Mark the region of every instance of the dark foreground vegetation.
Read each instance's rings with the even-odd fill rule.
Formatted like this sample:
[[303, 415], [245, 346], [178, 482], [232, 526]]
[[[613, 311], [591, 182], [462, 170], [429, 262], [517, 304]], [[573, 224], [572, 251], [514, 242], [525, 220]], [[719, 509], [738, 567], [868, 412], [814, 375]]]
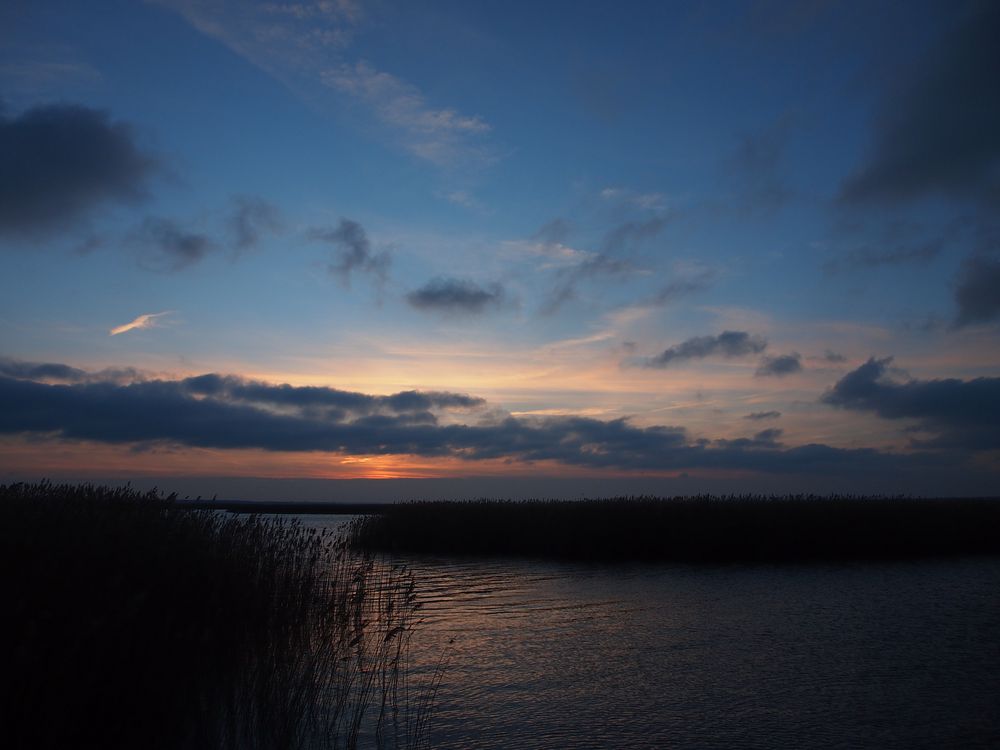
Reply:
[[273, 748], [383, 746], [415, 747], [422, 743], [427, 706], [409, 696], [404, 657], [415, 612], [413, 581], [405, 571], [352, 556], [346, 545], [289, 521], [181, 509], [169, 498], [129, 490], [44, 484], [0, 486], [0, 577], [4, 612], [0, 629], [6, 651], [0, 671], [0, 745], [6, 748]]
[[622, 498], [568, 502], [538, 501], [417, 502], [393, 505], [380, 514], [358, 519], [352, 528], [352, 542], [361, 548], [394, 552], [472, 555], [515, 555], [593, 560], [650, 560], [708, 562], [880, 559], [924, 556], [1000, 553], [1000, 499], [925, 499], [850, 497], [702, 497], [683, 498]]

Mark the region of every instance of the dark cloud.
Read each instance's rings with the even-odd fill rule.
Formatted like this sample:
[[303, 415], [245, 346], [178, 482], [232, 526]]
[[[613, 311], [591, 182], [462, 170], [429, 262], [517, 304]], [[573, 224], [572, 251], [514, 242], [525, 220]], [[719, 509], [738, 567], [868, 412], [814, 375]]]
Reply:
[[206, 396], [224, 400], [273, 407], [290, 407], [302, 409], [333, 409], [345, 415], [369, 415], [381, 410], [387, 410], [397, 414], [429, 411], [433, 409], [468, 409], [482, 407], [486, 402], [481, 398], [456, 393], [431, 391], [405, 391], [387, 396], [376, 396], [326, 387], [308, 386], [275, 385], [233, 376], [226, 376], [213, 373], [170, 382], [175, 383], [182, 392], [196, 396]]
[[868, 160], [842, 185], [841, 201], [854, 204], [903, 201], [932, 193], [979, 198], [998, 189], [998, 167], [1000, 163], [1000, 86], [996, 85], [1000, 62], [1000, 2], [979, 2], [935, 49], [931, 49], [914, 77], [895, 90], [887, 93], [875, 126], [874, 140]]
[[910, 263], [925, 263], [939, 256], [944, 246], [943, 240], [937, 239], [914, 245], [898, 245], [886, 248], [879, 248], [868, 246], [856, 248], [841, 257], [835, 258], [824, 264], [824, 270], [828, 273], [833, 274], [845, 269], [869, 269], [884, 266], [895, 266]]
[[234, 198], [234, 207], [228, 219], [229, 228], [233, 238], [233, 243], [236, 250], [241, 252], [251, 249], [257, 245], [262, 235], [278, 233], [283, 229], [283, 222], [279, 209], [260, 197], [243, 195]]
[[783, 434], [783, 430], [776, 428], [770, 428], [758, 432], [753, 436], [749, 438], [723, 439], [714, 441], [714, 445], [730, 449], [750, 450], [759, 449], [771, 449], [781, 447], [780, 438]]
[[728, 358], [738, 357], [762, 352], [768, 345], [764, 338], [739, 331], [724, 331], [716, 336], [698, 336], [666, 349], [658, 356], [648, 359], [645, 364], [649, 367], [665, 367], [673, 363], [713, 356], [722, 356]]
[[974, 255], [965, 262], [955, 290], [955, 298], [958, 310], [953, 326], [957, 328], [979, 323], [987, 323], [1000, 319], [1000, 259]]
[[62, 104], [32, 108], [15, 117], [6, 116], [0, 108], [0, 234], [26, 235], [51, 233], [73, 227], [106, 202], [132, 202], [144, 197], [147, 180], [157, 168], [156, 161], [137, 147], [131, 128], [120, 122], [112, 121], [106, 112], [76, 105]]
[[845, 355], [835, 352], [827, 348], [824, 353], [823, 358], [827, 362], [833, 364], [837, 364], [846, 362], [847, 358]]
[[15, 379], [49, 382], [81, 383], [90, 382], [104, 382], [125, 383], [134, 382], [146, 379], [145, 374], [133, 368], [106, 368], [96, 372], [91, 372], [59, 363], [49, 363], [27, 362], [0, 356], [0, 375]]
[[781, 417], [781, 411], [770, 410], [772, 411], [754, 412], [746, 415], [742, 418], [749, 420], [756, 421], [772, 419], [776, 419]]
[[205, 234], [186, 230], [174, 219], [147, 217], [139, 228], [131, 234], [130, 241], [138, 248], [142, 265], [152, 270], [173, 272], [181, 270], [199, 262], [210, 252], [216, 248], [215, 242]]
[[46, 381], [51, 380], [75, 382], [85, 379], [87, 373], [80, 369], [57, 363], [40, 363], [26, 362], [4, 358], [0, 358], [0, 375], [12, 378]]
[[149, 380], [125, 384], [97, 380], [68, 384], [51, 384], [0, 376], [0, 434], [19, 435], [137, 445], [161, 443], [216, 449], [261, 449], [271, 451], [324, 451], [365, 455], [451, 456], [468, 460], [501, 459], [528, 462], [549, 460], [576, 466], [660, 470], [683, 469], [721, 469], [790, 474], [837, 474], [850, 469], [856, 477], [890, 471], [921, 470], [944, 462], [933, 454], [897, 455], [871, 450], [844, 450], [816, 444], [787, 448], [779, 444], [780, 430], [763, 430], [752, 437], [733, 440], [690, 440], [683, 428], [670, 426], [635, 427], [623, 419], [604, 421], [581, 417], [507, 418], [480, 424], [439, 424], [431, 409], [478, 407], [483, 401], [462, 394], [407, 392], [390, 396], [373, 396], [324, 388], [303, 388], [250, 381], [237, 377], [212, 374], [180, 380]]
[[794, 353], [783, 355], [765, 356], [761, 361], [755, 373], [755, 376], [770, 376], [781, 377], [802, 371], [801, 357], [798, 353]]
[[406, 298], [410, 305], [421, 310], [436, 311], [450, 313], [480, 314], [489, 307], [499, 306], [504, 301], [504, 291], [501, 285], [495, 283], [482, 287], [472, 281], [452, 278], [439, 277], [431, 280], [422, 287], [408, 294]]
[[872, 358], [843, 377], [823, 395], [822, 401], [838, 408], [875, 413], [884, 419], [912, 419], [918, 422], [919, 429], [937, 435], [932, 441], [915, 441], [925, 446], [976, 449], [1000, 449], [1000, 378], [983, 377], [970, 380], [948, 379], [922, 380], [911, 379], [900, 382], [889, 377], [888, 370], [894, 358], [887, 357], [880, 359]]
[[321, 241], [334, 245], [338, 251], [338, 257], [335, 263], [330, 264], [328, 268], [330, 273], [339, 277], [345, 284], [349, 284], [352, 272], [370, 273], [380, 282], [385, 282], [392, 259], [387, 251], [373, 253], [365, 229], [358, 223], [349, 219], [341, 219], [337, 227], [313, 229], [308, 234], [309, 239]]

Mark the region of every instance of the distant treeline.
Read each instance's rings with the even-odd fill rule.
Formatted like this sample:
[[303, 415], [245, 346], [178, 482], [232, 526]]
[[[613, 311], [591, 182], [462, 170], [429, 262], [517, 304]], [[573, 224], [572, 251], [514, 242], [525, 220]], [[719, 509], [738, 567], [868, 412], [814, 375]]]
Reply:
[[627, 497], [578, 501], [490, 501], [398, 503], [380, 513], [354, 521], [351, 541], [360, 548], [393, 552], [469, 555], [512, 555], [591, 560], [629, 560], [707, 562], [879, 559], [926, 556], [1000, 553], [1000, 499], [922, 499], [850, 496], [701, 496], [676, 498]]
[[415, 747], [425, 743], [426, 711], [405, 695], [405, 655], [416, 608], [413, 578], [405, 570], [356, 557], [343, 542], [285, 519], [196, 511], [176, 505], [173, 498], [128, 489], [41, 483], [0, 486], [0, 578], [4, 612], [0, 628], [6, 652], [0, 672], [0, 745], [6, 748], [321, 748], [368, 746]]

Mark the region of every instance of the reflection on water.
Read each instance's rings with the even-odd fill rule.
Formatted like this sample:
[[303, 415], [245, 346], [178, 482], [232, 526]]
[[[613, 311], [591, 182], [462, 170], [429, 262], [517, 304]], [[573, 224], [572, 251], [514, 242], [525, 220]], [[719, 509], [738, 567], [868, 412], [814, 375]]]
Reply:
[[446, 669], [430, 722], [434, 748], [775, 748], [1000, 748], [1000, 559], [982, 559], [802, 566], [587, 565], [531, 561], [407, 558], [416, 579], [425, 622], [412, 639], [411, 662], [418, 679], [425, 678], [445, 659]]

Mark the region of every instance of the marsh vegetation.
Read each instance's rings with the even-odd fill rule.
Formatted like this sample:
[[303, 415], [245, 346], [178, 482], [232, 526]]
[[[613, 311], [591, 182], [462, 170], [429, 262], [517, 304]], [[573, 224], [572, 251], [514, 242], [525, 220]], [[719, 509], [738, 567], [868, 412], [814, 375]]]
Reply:
[[8, 648], [2, 679], [3, 746], [11, 748], [98, 747], [196, 748], [419, 747], [426, 740], [426, 705], [407, 680], [406, 657], [417, 608], [412, 577], [405, 569], [353, 555], [343, 541], [284, 519], [185, 510], [152, 491], [43, 484], [0, 486], [4, 642]]

